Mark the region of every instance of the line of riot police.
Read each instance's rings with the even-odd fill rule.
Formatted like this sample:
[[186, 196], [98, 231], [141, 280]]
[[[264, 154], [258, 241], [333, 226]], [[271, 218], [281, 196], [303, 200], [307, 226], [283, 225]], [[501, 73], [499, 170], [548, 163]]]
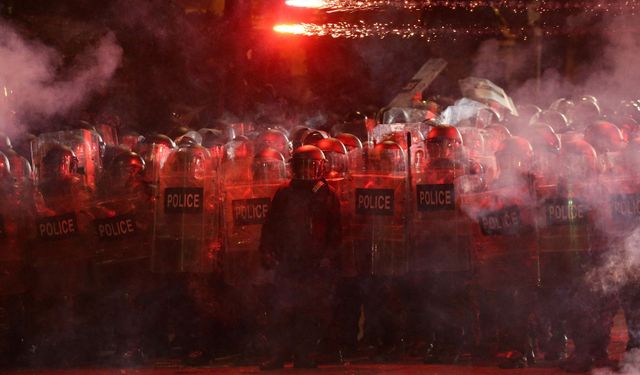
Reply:
[[[341, 125], [369, 136], [365, 140], [347, 133], [332, 134], [307, 128], [292, 129], [290, 138], [283, 129], [268, 129], [252, 136], [237, 135], [230, 139], [218, 129], [191, 130], [173, 140], [163, 135], [122, 137], [122, 143], [105, 146], [97, 132], [87, 129], [43, 134], [32, 141], [32, 165], [3, 142], [1, 162], [0, 227], [3, 309], [8, 323], [0, 347], [5, 360], [20, 360], [29, 365], [106, 361], [126, 365], [152, 358], [180, 355], [191, 364], [205, 363], [214, 356], [241, 353], [240, 359], [253, 360], [268, 352], [271, 299], [278, 286], [259, 253], [261, 231], [275, 193], [287, 180], [287, 162], [295, 145], [312, 145], [320, 149], [326, 160], [325, 179], [339, 197], [343, 234], [335, 288], [330, 292], [333, 308], [323, 348], [345, 359], [363, 342], [372, 347], [374, 360], [396, 360], [408, 352], [423, 354], [426, 363], [455, 363], [465, 356], [486, 359], [502, 358], [502, 367], [532, 366], [539, 352], [548, 360], [566, 360], [568, 337], [576, 347], [565, 367], [572, 371], [606, 363], [609, 332], [619, 302], [626, 311], [630, 349], [640, 345], [637, 287], [630, 243], [637, 226], [639, 141], [632, 137], [638, 127], [630, 117], [620, 117], [620, 127], [600, 119], [596, 101], [585, 97], [576, 104], [560, 100], [548, 111], [522, 106], [520, 118], [504, 118], [497, 111], [487, 124], [467, 121], [452, 126], [429, 123], [383, 124], [368, 130], [364, 122]], [[572, 121], [558, 110], [568, 106]]]

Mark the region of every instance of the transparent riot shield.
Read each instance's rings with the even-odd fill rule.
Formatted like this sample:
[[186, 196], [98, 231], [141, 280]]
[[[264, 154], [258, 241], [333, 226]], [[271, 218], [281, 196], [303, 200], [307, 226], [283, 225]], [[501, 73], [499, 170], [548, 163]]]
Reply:
[[32, 141], [32, 159], [37, 183], [41, 178], [42, 160], [49, 150], [52, 145], [59, 144], [70, 148], [74, 153], [78, 160], [78, 173], [82, 178], [84, 185], [94, 189], [102, 171], [102, 166], [100, 152], [100, 137], [98, 133], [83, 129], [63, 131], [42, 134]]
[[[334, 189], [339, 200], [341, 217], [341, 223], [348, 226], [354, 219], [354, 211], [352, 207], [351, 200], [354, 196], [354, 192], [350, 189], [354, 188], [353, 181], [350, 176], [346, 177], [335, 177], [326, 179], [330, 187]], [[353, 242], [349, 240], [348, 227], [343, 231], [346, 233], [342, 245], [340, 260], [342, 276], [349, 277], [353, 277], [357, 275], [356, 262], [356, 254]]]
[[537, 241], [535, 227], [535, 199], [526, 191], [516, 191], [515, 187], [510, 188], [492, 189], [483, 193], [463, 194], [461, 200], [462, 207], [472, 221], [471, 227], [472, 239], [472, 266], [474, 274], [474, 283], [481, 288], [493, 290], [508, 287], [535, 287], [538, 283], [538, 260]]
[[604, 177], [601, 182], [606, 192], [606, 198], [598, 209], [598, 213], [604, 222], [597, 222], [606, 228], [606, 234], [615, 239], [622, 240], [631, 234], [637, 227], [640, 221], [640, 187], [636, 178], [632, 176], [626, 176], [622, 175]]
[[224, 220], [225, 242], [224, 273], [225, 281], [231, 285], [251, 283], [261, 283], [264, 276], [261, 272], [260, 257], [258, 251], [262, 226], [268, 213], [274, 194], [285, 180], [251, 184], [226, 186], [224, 196]]
[[35, 220], [32, 230], [32, 238], [29, 256], [35, 270], [34, 296], [45, 296], [75, 295], [89, 288], [88, 266], [93, 254], [91, 247], [93, 243], [93, 233], [91, 225], [93, 219], [89, 193], [80, 182], [76, 182], [67, 189], [61, 189], [55, 192], [41, 190], [37, 192], [35, 208]]
[[356, 255], [356, 262], [359, 274], [364, 275], [398, 276], [406, 273], [408, 265], [405, 228], [406, 180], [405, 176], [385, 176], [370, 174], [354, 174], [352, 176], [353, 189], [349, 200], [351, 204], [351, 219], [350, 232], [347, 237], [352, 241]]
[[146, 270], [149, 268], [149, 261], [151, 246], [151, 236], [153, 224], [153, 207], [150, 195], [133, 194], [111, 194], [95, 201], [92, 228], [94, 232], [95, 248], [94, 268], [99, 269], [121, 265], [125, 267], [129, 264], [138, 264]]
[[161, 171], [159, 187], [159, 196], [156, 203], [152, 245], [152, 271], [160, 273], [182, 272], [197, 273], [207, 273], [214, 272], [218, 265], [221, 245], [220, 232], [220, 199], [216, 186], [216, 180], [207, 150], [198, 145], [175, 149], [169, 156]]
[[8, 183], [4, 184], [0, 184], [0, 297], [4, 296], [20, 294], [26, 292], [26, 287], [25, 270], [26, 260], [23, 248], [28, 238], [28, 228], [31, 210], [18, 195], [15, 184]]
[[536, 188], [538, 203], [538, 239], [541, 283], [543, 287], [551, 285], [571, 285], [579, 275], [583, 275], [591, 253], [598, 239], [596, 235], [594, 224], [594, 211], [592, 207], [590, 198], [594, 188], [592, 184], [565, 184], [541, 185]]
[[411, 267], [413, 272], [470, 272], [471, 228], [471, 222], [468, 217], [461, 209], [461, 197], [462, 193], [475, 190], [475, 186], [482, 183], [480, 176], [468, 176], [463, 165], [455, 161], [441, 159], [429, 163], [423, 172], [418, 172], [413, 178], [414, 182], [411, 193], [412, 225]]
[[247, 137], [239, 137], [227, 143], [224, 147], [224, 156], [221, 167], [220, 182], [223, 186], [232, 185], [249, 184], [252, 179], [252, 172], [254, 153], [253, 143]]
[[350, 207], [348, 211], [350, 217], [349, 230], [346, 238], [353, 247], [358, 275], [399, 276], [406, 274], [408, 267], [406, 232], [406, 179], [404, 154], [397, 144], [390, 142], [383, 142], [372, 149], [368, 150], [366, 168], [363, 172], [359, 171], [351, 173], [351, 186], [348, 200]]
[[485, 183], [490, 184], [496, 176], [497, 167], [494, 155], [496, 149], [489, 148], [490, 140], [490, 136], [480, 129], [473, 127], [463, 127], [459, 129], [463, 137], [464, 147], [463, 156], [477, 163], [482, 167]]
[[411, 145], [410, 149], [411, 153], [411, 160], [415, 160], [419, 158], [416, 154], [422, 153], [423, 157], [426, 152], [424, 149], [424, 138], [423, 133], [428, 130], [428, 126], [421, 122], [420, 123], [378, 124], [373, 130], [373, 138], [376, 143], [380, 143], [386, 140], [390, 140], [397, 143], [406, 152], [409, 145], [407, 141], [407, 133], [411, 134]]
[[10, 152], [5, 152], [10, 163], [11, 169], [11, 173], [14, 178], [19, 189], [32, 189], [33, 181], [33, 173], [31, 165], [27, 159], [21, 156], [16, 152], [12, 150], [8, 151]]
[[632, 289], [628, 285], [636, 285], [640, 280], [640, 276], [637, 271], [638, 264], [634, 256], [636, 250], [635, 243], [635, 233], [640, 223], [640, 188], [637, 177], [634, 173], [624, 170], [620, 174], [603, 178], [600, 182], [606, 192], [605, 197], [597, 208], [597, 226], [602, 232], [602, 247], [608, 252], [606, 261], [598, 270], [604, 287], [616, 290], [620, 288]]

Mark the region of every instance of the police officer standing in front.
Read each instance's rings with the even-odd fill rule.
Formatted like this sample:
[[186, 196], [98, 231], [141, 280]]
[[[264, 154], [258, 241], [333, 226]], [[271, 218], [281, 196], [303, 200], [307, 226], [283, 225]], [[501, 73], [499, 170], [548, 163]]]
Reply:
[[340, 209], [338, 197], [323, 177], [326, 159], [322, 151], [314, 146], [306, 145], [295, 150], [291, 159], [292, 181], [277, 191], [262, 230], [260, 249], [263, 266], [275, 271], [274, 290], [270, 332], [271, 358], [259, 366], [261, 370], [281, 369], [293, 353], [295, 368], [316, 368], [314, 357], [317, 343], [328, 321], [341, 236]]

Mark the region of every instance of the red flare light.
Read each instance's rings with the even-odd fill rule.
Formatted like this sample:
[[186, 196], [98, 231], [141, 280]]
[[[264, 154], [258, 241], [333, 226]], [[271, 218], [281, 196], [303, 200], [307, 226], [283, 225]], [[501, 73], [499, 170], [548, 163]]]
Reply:
[[280, 24], [274, 26], [273, 29], [275, 32], [289, 34], [302, 35], [306, 35], [307, 33], [303, 24]]
[[328, 2], [324, 0], [287, 0], [285, 3], [286, 5], [294, 7], [313, 8], [319, 9], [320, 8], [325, 8], [329, 6]]

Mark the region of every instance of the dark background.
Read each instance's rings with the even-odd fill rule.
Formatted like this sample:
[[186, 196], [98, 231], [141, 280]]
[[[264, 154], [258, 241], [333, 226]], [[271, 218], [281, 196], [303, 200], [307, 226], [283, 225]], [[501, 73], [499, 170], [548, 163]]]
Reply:
[[[139, 0], [64, 0], [0, 0], [0, 15], [23, 33], [58, 49], [69, 62], [85, 48], [109, 30], [113, 31], [124, 52], [122, 64], [109, 84], [85, 102], [76, 112], [48, 122], [50, 128], [73, 117], [108, 113], [120, 116], [123, 126], [141, 131], [168, 131], [178, 123], [194, 127], [210, 126], [216, 119], [272, 123], [285, 122], [304, 123], [315, 117], [319, 123], [338, 121], [348, 113], [358, 110], [371, 114], [387, 104], [429, 57], [443, 57], [449, 66], [424, 94], [445, 102], [459, 96], [457, 80], [475, 73], [490, 79], [510, 91], [536, 75], [535, 63], [526, 63], [536, 42], [525, 13], [481, 7], [472, 11], [437, 7], [421, 10], [383, 9], [372, 11], [334, 13], [285, 7], [280, 0], [251, 1], [247, 0]], [[353, 39], [283, 35], [273, 32], [272, 26], [279, 22], [353, 22], [357, 20], [417, 24], [427, 27], [450, 27], [480, 29], [485, 32], [455, 37], [445, 36], [428, 41], [420, 38], [402, 39], [397, 37]], [[555, 33], [544, 38], [542, 69], [554, 68], [566, 80], [580, 82], [582, 69], [598, 52], [601, 41], [596, 30], [582, 29], [566, 30], [567, 17], [575, 16], [577, 9], [544, 13], [538, 25]], [[478, 60], [479, 48], [490, 39], [492, 44], [492, 61]], [[543, 106], [547, 98], [527, 98]], [[29, 124], [41, 130], [43, 124]]]

